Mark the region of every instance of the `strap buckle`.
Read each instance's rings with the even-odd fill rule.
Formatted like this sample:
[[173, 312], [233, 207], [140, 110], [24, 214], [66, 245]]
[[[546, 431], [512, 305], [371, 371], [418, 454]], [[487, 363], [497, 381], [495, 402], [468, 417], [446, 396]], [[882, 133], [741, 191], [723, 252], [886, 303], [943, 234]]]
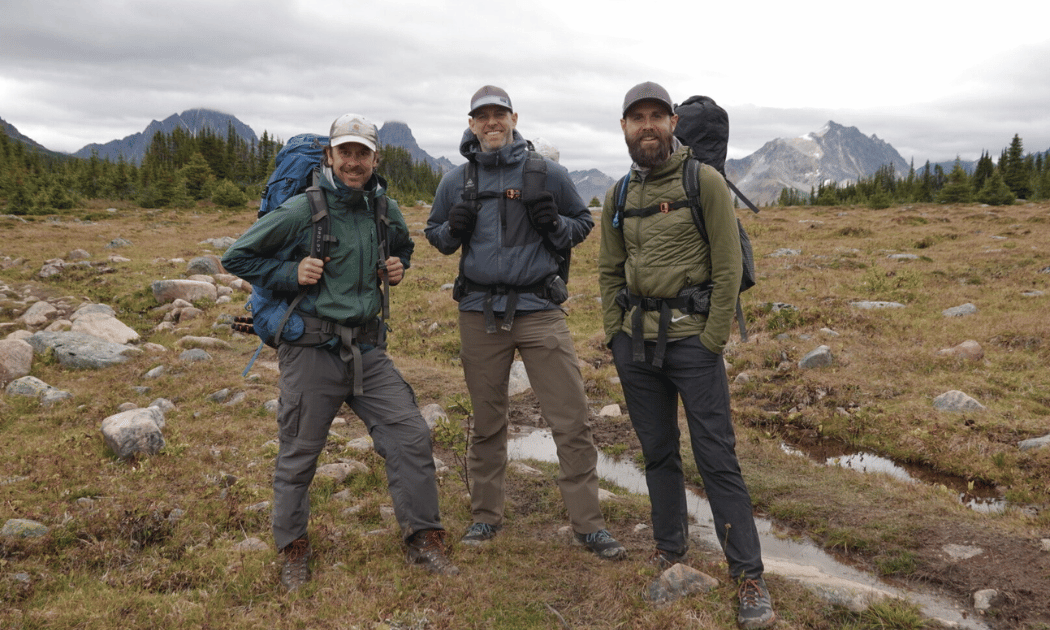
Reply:
[[506, 189], [505, 194], [506, 198], [514, 200], [522, 198], [522, 191], [518, 189]]
[[659, 205], [659, 212], [665, 214], [669, 213], [671, 210], [671, 202], [661, 202]]

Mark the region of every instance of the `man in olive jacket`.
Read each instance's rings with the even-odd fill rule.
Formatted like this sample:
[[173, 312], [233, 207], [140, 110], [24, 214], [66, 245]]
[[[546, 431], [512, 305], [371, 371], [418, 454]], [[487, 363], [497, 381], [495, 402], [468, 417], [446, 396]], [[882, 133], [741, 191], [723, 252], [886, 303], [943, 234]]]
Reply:
[[332, 124], [320, 178], [330, 220], [328, 256], [322, 260], [311, 256], [311, 208], [306, 194], [296, 195], [259, 219], [224, 255], [221, 263], [230, 273], [279, 295], [294, 296], [303, 288], [310, 289], [297, 305], [296, 316], [304, 321], [304, 333], [282, 336], [277, 349], [280, 368], [278, 415], [279, 443], [274, 478], [273, 536], [284, 557], [280, 581], [289, 591], [298, 589], [310, 580], [309, 490], [334, 417], [344, 402], [361, 418], [386, 466], [388, 488], [407, 549], [408, 562], [437, 574], [455, 574], [459, 571], [446, 557], [430, 431], [421, 416], [414, 394], [382, 347], [377, 334], [382, 292], [379, 281], [384, 274], [392, 286], [402, 281], [414, 246], [396, 202], [387, 198], [389, 255], [381, 262], [375, 208], [385, 193], [386, 183], [374, 170], [379, 165], [377, 127], [357, 114], [345, 114]]
[[[612, 350], [630, 418], [643, 450], [656, 549], [651, 561], [663, 569], [683, 560], [688, 549], [688, 511], [681, 456], [677, 406], [678, 395], [683, 400], [694, 458], [704, 484], [731, 576], [740, 582], [739, 624], [746, 629], [770, 627], [776, 620], [764, 582], [760, 544], [749, 497], [735, 452], [735, 438], [730, 416], [729, 389], [722, 353], [729, 337], [742, 271], [739, 235], [729, 190], [721, 174], [706, 164], [699, 168], [699, 196], [710, 244], [699, 234], [688, 205], [672, 210], [669, 205], [687, 198], [682, 181], [684, 161], [695, 158], [673, 135], [678, 118], [666, 89], [649, 81], [634, 87], [625, 96], [621, 125], [633, 163], [622, 216], [616, 211], [615, 185], [606, 196], [602, 213], [599, 276], [606, 343]], [[630, 212], [649, 208], [657, 210], [651, 214]]]

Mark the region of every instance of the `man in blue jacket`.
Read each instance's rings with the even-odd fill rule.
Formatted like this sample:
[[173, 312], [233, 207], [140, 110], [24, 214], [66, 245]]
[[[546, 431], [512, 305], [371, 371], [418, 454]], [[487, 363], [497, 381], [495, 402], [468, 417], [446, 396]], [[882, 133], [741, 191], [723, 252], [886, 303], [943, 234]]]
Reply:
[[374, 172], [379, 163], [377, 127], [359, 115], [345, 114], [332, 124], [319, 185], [324, 191], [330, 218], [331, 242], [327, 259], [311, 257], [311, 209], [306, 195], [297, 195], [261, 218], [224, 254], [222, 265], [233, 274], [277, 294], [295, 295], [304, 287], [313, 288], [298, 304], [297, 313], [305, 323], [305, 332], [293, 339], [282, 339], [277, 349], [280, 367], [279, 446], [274, 477], [273, 536], [284, 557], [280, 583], [293, 591], [310, 580], [309, 507], [309, 488], [333, 418], [345, 401], [364, 422], [379, 454], [385, 459], [388, 487], [407, 548], [407, 561], [439, 574], [459, 573], [446, 556], [440, 515], [430, 432], [421, 416], [413, 393], [379, 343], [377, 317], [383, 303], [379, 280], [384, 273], [392, 286], [402, 281], [414, 247], [401, 212], [393, 199], [387, 199], [389, 257], [381, 261], [375, 214], [376, 202], [385, 194], [386, 182]]
[[515, 351], [520, 352], [545, 420], [552, 429], [560, 465], [559, 486], [577, 541], [604, 559], [625, 559], [627, 550], [608, 533], [598, 500], [597, 453], [588, 423], [589, 412], [578, 361], [561, 303], [567, 298], [567, 290], [559, 272], [560, 252], [582, 242], [593, 228], [593, 220], [563, 166], [549, 160], [539, 162], [547, 173], [541, 190], [530, 184], [526, 167], [530, 157], [529, 145], [515, 129], [518, 117], [505, 90], [485, 85], [473, 96], [460, 152], [469, 161], [446, 174], [439, 185], [425, 232], [430, 243], [447, 256], [461, 249], [461, 263], [453, 297], [459, 302], [462, 363], [475, 417], [467, 462], [471, 479], [472, 524], [460, 542], [477, 546], [494, 537], [503, 524], [508, 420], [508, 382]]

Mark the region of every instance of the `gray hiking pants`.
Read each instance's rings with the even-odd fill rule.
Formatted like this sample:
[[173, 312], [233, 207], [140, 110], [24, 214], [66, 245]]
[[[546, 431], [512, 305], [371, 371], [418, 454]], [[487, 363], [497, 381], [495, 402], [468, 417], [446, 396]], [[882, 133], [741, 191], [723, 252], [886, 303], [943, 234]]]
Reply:
[[430, 432], [420, 414], [414, 394], [383, 349], [375, 349], [362, 354], [364, 395], [353, 397], [353, 369], [341, 360], [338, 353], [323, 349], [282, 344], [278, 350], [281, 374], [279, 384], [281, 391], [278, 410], [279, 446], [274, 477], [273, 536], [278, 549], [282, 549], [296, 539], [306, 535], [310, 512], [309, 489], [333, 419], [344, 400], [363, 421], [373, 441], [376, 452], [385, 459], [388, 487], [396, 517], [405, 539], [422, 529], [442, 529]]

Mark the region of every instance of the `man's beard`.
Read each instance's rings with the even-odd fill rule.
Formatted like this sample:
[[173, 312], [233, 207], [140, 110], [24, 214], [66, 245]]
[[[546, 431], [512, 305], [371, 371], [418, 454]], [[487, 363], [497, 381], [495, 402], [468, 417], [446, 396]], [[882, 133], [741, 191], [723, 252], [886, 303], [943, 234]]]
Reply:
[[[643, 168], [652, 168], [661, 164], [670, 157], [672, 144], [671, 135], [659, 130], [638, 135], [633, 141], [629, 139], [626, 140], [630, 156], [637, 165]], [[659, 140], [658, 144], [648, 148], [643, 148], [641, 144], [642, 140], [654, 137]]]

